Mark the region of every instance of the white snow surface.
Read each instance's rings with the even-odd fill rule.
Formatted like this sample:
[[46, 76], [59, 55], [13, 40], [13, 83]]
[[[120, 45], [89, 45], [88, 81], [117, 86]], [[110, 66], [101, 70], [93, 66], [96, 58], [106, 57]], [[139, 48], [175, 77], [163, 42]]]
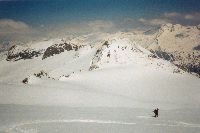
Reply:
[[[178, 68], [170, 63], [161, 59], [150, 57], [151, 53], [147, 50], [143, 48], [135, 41], [129, 38], [121, 37], [120, 34], [109, 36], [108, 39], [94, 42], [100, 44], [96, 46], [87, 45], [77, 51], [66, 51], [42, 60], [42, 56], [31, 59], [15, 61], [7, 61], [3, 56], [0, 61], [0, 132], [50, 132], [75, 132], [79, 133], [86, 132], [109, 132], [113, 133], [122, 132], [180, 132], [193, 132], [197, 133], [200, 129], [200, 121], [198, 113], [198, 109], [200, 109], [200, 79], [182, 71], [178, 73], [174, 73]], [[53, 43], [56, 39], [52, 41], [39, 42], [35, 44], [30, 44], [29, 48], [38, 49], [45, 49]], [[160, 118], [152, 118], [152, 109], [158, 107], [161, 111]], [[49, 77], [43, 76], [40, 78], [33, 75], [45, 70]], [[28, 77], [28, 84], [23, 84], [22, 80]], [[89, 70], [93, 65], [98, 66], [97, 69]], [[108, 46], [102, 45], [105, 41], [108, 41]], [[78, 41], [75, 38], [73, 44]], [[100, 53], [96, 54], [99, 49]]]
[[[145, 107], [160, 106], [168, 108], [186, 106], [199, 106], [200, 89], [199, 78], [197, 78], [180, 70], [180, 73], [174, 73], [178, 68], [170, 63], [161, 59], [150, 57], [151, 53], [134, 42], [127, 38], [115, 36], [108, 39], [108, 46], [100, 44], [100, 46], [91, 48], [89, 45], [82, 48], [77, 51], [66, 51], [42, 60], [40, 56], [33, 59], [26, 60], [12, 61], [1, 60], [0, 71], [0, 81], [1, 85], [0, 92], [0, 104], [44, 105], [55, 105], [78, 106], [95, 106], [122, 107]], [[34, 75], [42, 71], [46, 72], [48, 76], [37, 77]], [[90, 67], [94, 65], [99, 67], [89, 72]], [[28, 84], [23, 84], [22, 80], [28, 77]], [[37, 47], [40, 45], [35, 45], [33, 47]], [[99, 49], [99, 53], [95, 52]], [[108, 52], [111, 56], [107, 56]]]

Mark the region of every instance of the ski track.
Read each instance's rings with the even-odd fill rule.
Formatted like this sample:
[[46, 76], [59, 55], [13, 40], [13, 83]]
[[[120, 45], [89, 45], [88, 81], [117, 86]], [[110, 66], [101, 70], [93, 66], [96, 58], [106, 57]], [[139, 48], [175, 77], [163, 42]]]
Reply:
[[22, 127], [28, 125], [43, 124], [48, 123], [89, 123], [104, 124], [112, 124], [127, 125], [135, 125], [136, 123], [125, 122], [117, 121], [112, 121], [108, 120], [108, 121], [101, 120], [97, 120], [83, 119], [73, 119], [71, 120], [49, 120], [43, 121], [39, 120], [31, 122], [27, 122], [18, 124], [13, 126], [6, 131], [7, 132], [9, 133], [10, 132], [16, 129], [18, 130], [20, 129], [21, 131], [20, 127]]
[[[109, 124], [126, 125], [137, 125], [137, 123], [133, 122], [114, 121], [108, 120], [100, 120], [84, 119], [73, 119], [71, 120], [39, 120], [30, 122], [26, 122], [14, 125], [5, 131], [7, 133], [9, 133], [13, 131], [25, 132], [21, 127], [27, 126], [30, 125], [44, 124], [53, 123], [61, 123], [59, 124], [64, 123], [87, 123], [104, 124]], [[145, 124], [142, 125], [146, 126], [163, 126], [167, 127], [165, 126], [172, 127], [181, 127], [196, 128], [200, 128], [200, 124], [196, 124], [188, 123], [180, 121], [162, 121], [165, 122], [173, 122], [174, 124], [159, 123]]]

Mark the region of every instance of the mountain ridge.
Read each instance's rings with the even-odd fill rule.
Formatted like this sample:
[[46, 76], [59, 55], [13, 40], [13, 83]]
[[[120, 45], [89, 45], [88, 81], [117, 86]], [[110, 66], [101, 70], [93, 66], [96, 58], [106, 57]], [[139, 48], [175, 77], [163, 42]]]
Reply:
[[[60, 55], [61, 53], [68, 54], [64, 51], [68, 51], [68, 53], [73, 53], [73, 57], [79, 57], [79, 50], [84, 47], [88, 47], [92, 51], [96, 51], [91, 60], [89, 70], [97, 68], [102, 64], [118, 62], [118, 64], [123, 64], [123, 60], [125, 60], [124, 63], [132, 62], [138, 54], [132, 55], [136, 52], [146, 51], [149, 54], [145, 55], [149, 58], [152, 57], [157, 58], [161, 58], [168, 61], [176, 66], [181, 69], [188, 72], [197, 74], [199, 77], [200, 73], [200, 52], [198, 49], [200, 42], [200, 31], [198, 26], [183, 26], [179, 24], [174, 25], [172, 24], [164, 24], [157, 31], [152, 34], [145, 34], [145, 32], [137, 34], [133, 32], [119, 32], [111, 34], [107, 33], [98, 33], [79, 36], [69, 39], [70, 38], [65, 39], [63, 38], [61, 39], [57, 38], [33, 43], [29, 43], [25, 45], [21, 46], [15, 45], [11, 47], [8, 51], [7, 57], [7, 61], [14, 61], [31, 59], [36, 58], [44, 60], [52, 56]], [[188, 44], [189, 41], [193, 44]], [[98, 55], [101, 52], [102, 55]], [[100, 62], [104, 60], [104, 63]], [[111, 45], [112, 49], [109, 48]], [[108, 52], [102, 53], [104, 51]], [[129, 48], [126, 50], [124, 49]], [[71, 52], [69, 51], [74, 50]], [[187, 48], [181, 48], [186, 47]]]

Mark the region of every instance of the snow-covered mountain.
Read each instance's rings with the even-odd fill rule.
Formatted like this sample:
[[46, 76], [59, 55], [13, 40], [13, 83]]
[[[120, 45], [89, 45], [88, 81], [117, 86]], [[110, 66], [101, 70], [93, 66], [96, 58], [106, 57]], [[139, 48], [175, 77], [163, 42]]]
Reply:
[[143, 46], [150, 50], [158, 56], [167, 60], [169, 60], [180, 68], [184, 69], [185, 71], [197, 73], [199, 76], [200, 72], [200, 53], [199, 49], [200, 45], [200, 27], [198, 26], [183, 26], [178, 24], [174, 25], [170, 24], [165, 24], [155, 33], [152, 35], [148, 35], [153, 37], [151, 42], [146, 45], [145, 43]]
[[[102, 39], [91, 39], [92, 41], [88, 44], [88, 38], [91, 38], [91, 35], [83, 36], [72, 39], [73, 40], [55, 39], [23, 45], [25, 46], [15, 45], [8, 50], [6, 60], [2, 58], [2, 73], [13, 69], [8, 67], [17, 67], [18, 64], [21, 70], [15, 71], [17, 78], [21, 80], [28, 77], [36, 75], [42, 71], [48, 72], [49, 76], [47, 77], [54, 79], [59, 79], [59, 77], [67, 76], [75, 72], [83, 70], [85, 71], [99, 69], [109, 67], [123, 66], [132, 64], [140, 66], [145, 66], [154, 69], [159, 69], [172, 72], [178, 72], [183, 73], [183, 71], [169, 62], [159, 58], [159, 56], [140, 46], [136, 41], [131, 38], [133, 34], [129, 33], [120, 33], [113, 34], [102, 34]], [[2, 75], [3, 79], [10, 76], [12, 80], [16, 78], [15, 75], [8, 74], [6, 77]], [[18, 75], [22, 75], [20, 79]], [[20, 72], [26, 70], [26, 71], [22, 73]], [[66, 69], [70, 67], [70, 70]], [[25, 65], [27, 62], [27, 66]]]
[[[65, 39], [59, 39], [59, 38], [29, 43], [22, 45], [13, 45], [8, 51], [0, 52], [0, 132], [57, 132], [76, 131], [81, 128], [80, 132], [90, 130], [94, 128], [94, 132], [98, 131], [113, 132], [146, 132], [150, 129], [154, 129], [153, 131], [163, 132], [178, 131], [188, 132], [192, 131], [199, 132], [199, 117], [198, 113], [200, 106], [200, 82], [198, 77], [182, 70], [175, 62], [184, 61], [180, 58], [176, 58], [173, 51], [165, 51], [160, 41], [163, 35], [172, 33], [168, 31], [156, 31], [140, 32], [120, 32], [112, 34], [106, 33], [97, 33]], [[152, 108], [160, 108], [158, 120], [152, 117]], [[157, 48], [153, 46], [156, 42], [160, 46]], [[190, 49], [193, 51], [199, 48], [194, 45], [196, 49]], [[178, 52], [182, 51], [173, 46]], [[194, 59], [192, 55], [190, 62]]]
[[116, 37], [112, 37], [114, 38], [110, 38], [110, 40], [106, 41], [97, 49], [96, 53], [93, 58], [91, 63], [90, 70], [96, 69], [98, 68], [114, 66], [122, 65], [126, 65], [131, 64], [144, 66], [151, 67], [155, 69], [159, 69], [159, 68], [167, 70], [171, 70], [172, 68], [175, 72], [176, 67], [171, 64], [160, 59], [155, 55], [149, 51], [143, 48], [134, 41], [130, 40], [132, 39], [121, 37], [123, 38]]
[[[144, 42], [148, 43], [154, 35], [149, 35], [119, 32], [114, 34], [102, 33], [91, 34], [77, 37], [69, 40], [63, 39], [52, 39], [39, 42], [31, 43], [21, 46], [15, 46], [11, 47], [7, 54], [2, 53], [0, 64], [0, 73], [1, 95], [0, 100], [2, 104], [29, 104], [79, 106], [110, 106], [143, 107], [161, 106], [165, 108], [192, 106], [199, 106], [199, 78], [184, 71], [179, 68], [171, 62], [160, 58], [157, 53], [153, 53], [141, 46]], [[144, 39], [140, 38], [144, 36]]]

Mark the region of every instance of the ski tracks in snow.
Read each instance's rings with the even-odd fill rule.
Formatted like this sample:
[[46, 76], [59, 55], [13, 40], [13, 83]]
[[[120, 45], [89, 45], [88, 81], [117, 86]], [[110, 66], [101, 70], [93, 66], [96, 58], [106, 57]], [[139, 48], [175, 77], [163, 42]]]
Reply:
[[103, 120], [99, 120], [83, 119], [73, 119], [71, 120], [39, 120], [30, 122], [26, 122], [18, 124], [15, 125], [9, 128], [6, 132], [9, 133], [13, 131], [13, 130], [23, 132], [23, 129], [22, 131], [21, 127], [33, 125], [42, 124], [59, 123], [57, 124], [66, 123], [86, 123], [90, 124], [88, 123], [104, 124], [111, 124], [126, 125], [135, 125], [136, 123], [127, 122], [117, 121]]
[[[130, 122], [118, 121], [106, 120], [102, 120], [84, 119], [74, 119], [70, 120], [38, 120], [30, 122], [25, 122], [17, 124], [12, 126], [7, 130], [4, 132], [9, 133], [13, 132], [11, 131], [22, 132], [27, 132], [23, 130], [23, 127], [34, 125], [46, 124], [59, 123], [57, 124], [70, 123], [86, 123], [91, 124], [89, 123], [100, 124], [107, 124], [124, 125], [128, 125], [132, 126], [137, 125], [150, 126], [160, 126], [173, 127], [177, 127], [200, 128], [200, 124], [196, 124], [188, 123], [180, 121], [163, 121], [165, 120], [157, 121], [161, 123], [140, 123]], [[148, 116], [138, 116], [138, 118], [151, 118]], [[34, 132], [34, 130], [33, 130], [29, 132]]]

